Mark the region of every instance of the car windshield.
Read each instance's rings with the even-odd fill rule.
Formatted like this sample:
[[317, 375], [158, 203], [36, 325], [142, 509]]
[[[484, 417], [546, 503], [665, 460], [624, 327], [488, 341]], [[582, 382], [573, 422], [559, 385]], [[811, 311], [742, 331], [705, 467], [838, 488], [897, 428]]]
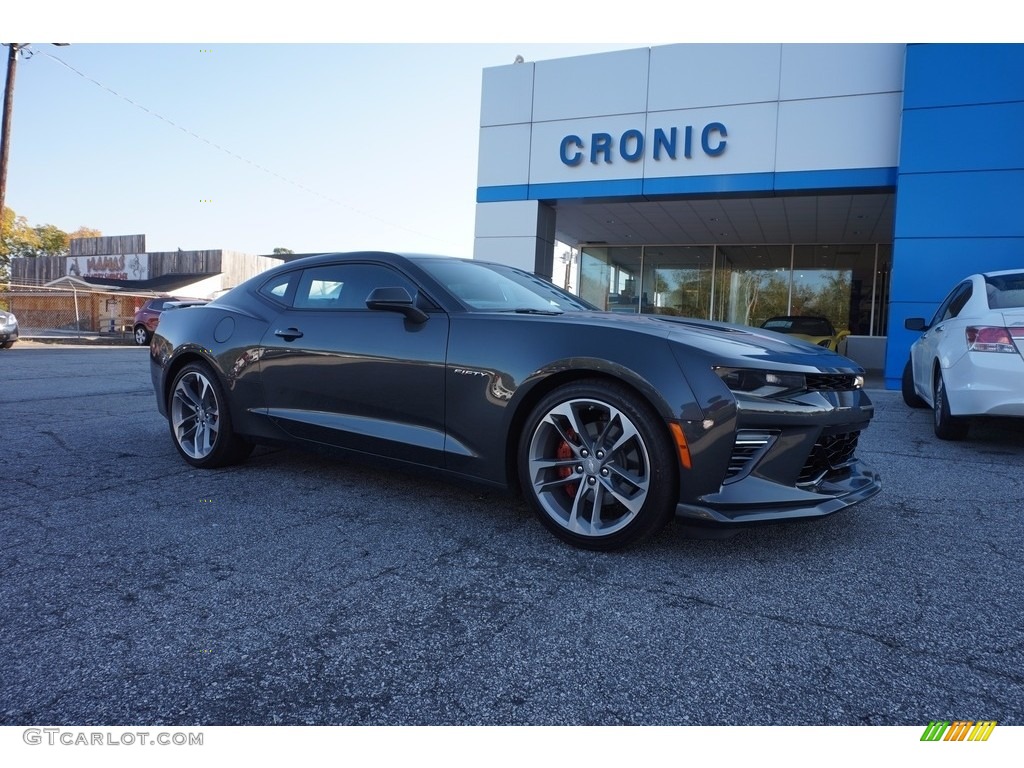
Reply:
[[1024, 272], [1004, 275], [985, 276], [989, 307], [993, 309], [1024, 308]]
[[826, 318], [804, 317], [781, 317], [768, 320], [763, 323], [763, 328], [778, 332], [811, 336], [830, 336], [834, 335], [831, 325]]
[[548, 313], [557, 314], [568, 311], [595, 310], [593, 306], [542, 278], [513, 268], [463, 259], [420, 259], [416, 263], [443, 285], [462, 302], [474, 309], [489, 311], [502, 311], [528, 313]]

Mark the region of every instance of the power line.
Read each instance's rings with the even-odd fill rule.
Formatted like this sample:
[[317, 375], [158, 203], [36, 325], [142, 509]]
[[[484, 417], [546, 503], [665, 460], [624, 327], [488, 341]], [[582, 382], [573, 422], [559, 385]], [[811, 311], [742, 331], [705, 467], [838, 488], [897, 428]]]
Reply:
[[230, 150], [204, 137], [124, 95], [75, 68], [58, 57], [43, 51], [33, 51], [33, 53], [39, 53], [55, 61], [82, 78], [157, 119], [214, 148], [261, 171], [314, 196], [363, 216], [368, 217], [388, 226], [405, 231], [418, 236], [427, 237], [438, 242], [448, 242], [426, 234], [392, 222], [321, 193]]

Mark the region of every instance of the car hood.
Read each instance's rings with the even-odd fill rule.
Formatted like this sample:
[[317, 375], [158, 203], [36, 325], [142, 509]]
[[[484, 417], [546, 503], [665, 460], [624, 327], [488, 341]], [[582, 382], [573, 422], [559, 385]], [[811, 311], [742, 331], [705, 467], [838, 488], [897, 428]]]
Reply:
[[674, 342], [695, 348], [723, 363], [761, 367], [769, 364], [781, 370], [835, 372], [863, 372], [862, 368], [855, 362], [832, 351], [793, 336], [750, 326], [670, 316], [650, 315], [625, 315], [614, 313], [567, 313], [592, 316], [596, 320], [606, 323], [610, 320], [616, 324], [636, 330], [665, 336]]

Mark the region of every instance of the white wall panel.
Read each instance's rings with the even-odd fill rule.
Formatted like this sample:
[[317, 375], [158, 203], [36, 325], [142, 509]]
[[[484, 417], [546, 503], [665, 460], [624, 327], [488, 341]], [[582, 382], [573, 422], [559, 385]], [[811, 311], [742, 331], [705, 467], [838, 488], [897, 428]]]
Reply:
[[478, 237], [536, 236], [538, 230], [539, 202], [535, 200], [524, 200], [484, 203], [478, 203], [476, 207], [475, 232]]
[[516, 123], [529, 123], [532, 118], [534, 63], [523, 63], [514, 65], [488, 68], [483, 70], [481, 105], [481, 127]]
[[894, 167], [898, 165], [898, 145], [902, 103], [901, 93], [788, 102], [779, 104], [777, 172], [860, 168]]
[[[777, 103], [771, 103], [680, 111], [649, 115], [645, 153], [645, 178], [678, 177], [682, 176], [770, 172], [774, 170], [775, 155]], [[666, 132], [673, 126], [679, 127], [679, 140], [682, 141], [682, 129], [688, 125], [693, 126], [692, 157], [686, 160], [679, 153], [676, 160], [667, 159], [664, 153], [659, 161], [653, 159], [655, 129], [660, 128]], [[701, 150], [701, 133], [705, 126], [715, 122], [722, 123], [727, 129], [725, 150], [718, 156], [708, 156]]]
[[533, 121], [540, 122], [590, 116], [645, 112], [647, 108], [647, 83], [649, 59], [649, 48], [630, 50], [536, 62]]
[[709, 106], [742, 104], [775, 101], [779, 98], [779, 76], [782, 45], [776, 44], [734, 45], [728, 44], [688, 44], [655, 47], [651, 49], [649, 111], [674, 110]]
[[478, 157], [478, 186], [497, 186], [527, 184], [530, 164], [530, 124], [516, 124], [518, 125], [485, 127], [481, 129], [480, 134]]
[[782, 48], [780, 99], [787, 100], [903, 91], [905, 44], [786, 44]]
[[[638, 113], [578, 120], [538, 123], [533, 125], [532, 152], [530, 170], [530, 183], [541, 183], [639, 178], [642, 174], [643, 161], [628, 162], [617, 155], [618, 141], [622, 134], [631, 129], [643, 129], [646, 117], [645, 113]], [[560, 148], [563, 138], [571, 134], [577, 136], [584, 141], [583, 160], [578, 166], [569, 167], [560, 160]], [[595, 163], [590, 162], [593, 133], [606, 133], [612, 135], [615, 150], [612, 154], [612, 163], [606, 163], [602, 159]]]
[[473, 258], [477, 260], [496, 262], [528, 271], [533, 273], [536, 259], [537, 239], [534, 235], [527, 237], [488, 238], [479, 236], [475, 237]]

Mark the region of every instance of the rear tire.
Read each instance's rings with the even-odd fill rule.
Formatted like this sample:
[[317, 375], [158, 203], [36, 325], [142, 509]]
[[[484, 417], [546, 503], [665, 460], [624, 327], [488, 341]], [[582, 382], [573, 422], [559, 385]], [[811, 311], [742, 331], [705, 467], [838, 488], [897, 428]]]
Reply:
[[174, 445], [184, 460], [194, 466], [205, 469], [225, 466], [243, 461], [252, 452], [254, 445], [234, 433], [228, 404], [222, 387], [216, 375], [207, 364], [196, 362], [185, 365], [175, 377], [168, 403], [168, 421]]
[[134, 329], [134, 339], [137, 345], [142, 346], [147, 346], [150, 342], [151, 336], [147, 328], [143, 325], [137, 325]]
[[902, 395], [905, 404], [912, 408], [924, 408], [927, 404], [917, 393], [914, 385], [912, 363], [908, 360], [903, 371], [901, 387]]
[[616, 383], [593, 380], [566, 385], [551, 392], [533, 409], [525, 425], [518, 451], [519, 479], [525, 496], [543, 524], [557, 537], [575, 546], [595, 550], [611, 550], [633, 544], [657, 531], [670, 520], [678, 498], [678, 461], [665, 424], [649, 405], [630, 390]]
[[940, 439], [953, 441], [962, 440], [967, 436], [969, 428], [969, 422], [961, 417], [955, 417], [951, 415], [944, 381], [940, 370], [936, 375], [934, 399], [934, 433]]

